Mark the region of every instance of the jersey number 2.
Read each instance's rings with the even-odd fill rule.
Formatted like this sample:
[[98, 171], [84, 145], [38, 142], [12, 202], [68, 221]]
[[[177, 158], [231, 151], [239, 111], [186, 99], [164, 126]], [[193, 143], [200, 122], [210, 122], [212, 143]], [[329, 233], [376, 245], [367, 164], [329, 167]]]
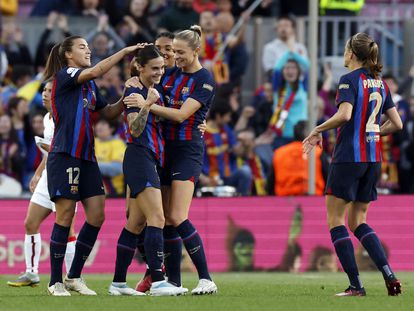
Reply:
[[71, 167], [66, 170], [66, 171], [68, 174], [69, 184], [79, 184], [80, 167]]
[[382, 97], [380, 93], [378, 92], [374, 92], [370, 94], [369, 98], [369, 102], [373, 101], [374, 99], [376, 102], [374, 108], [368, 119], [367, 123], [366, 124], [366, 132], [373, 132], [378, 133], [380, 132], [380, 128], [379, 124], [376, 124], [376, 119], [382, 105]]

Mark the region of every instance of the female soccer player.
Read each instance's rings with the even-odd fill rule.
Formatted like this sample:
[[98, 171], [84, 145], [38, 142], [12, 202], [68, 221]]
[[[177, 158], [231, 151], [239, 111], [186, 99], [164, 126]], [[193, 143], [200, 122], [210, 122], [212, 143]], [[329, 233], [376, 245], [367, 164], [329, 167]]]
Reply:
[[[41, 248], [41, 237], [39, 230], [41, 224], [51, 213], [55, 211], [55, 204], [50, 200], [47, 183], [47, 174], [45, 169], [46, 161], [53, 135], [54, 129], [54, 125], [51, 114], [51, 103], [50, 103], [53, 81], [48, 81], [45, 85], [42, 92], [42, 98], [43, 104], [48, 112], [44, 117], [44, 138], [40, 140], [37, 144], [44, 156], [30, 183], [30, 189], [33, 193], [29, 205], [25, 221], [25, 229], [26, 231], [24, 243], [24, 250], [26, 266], [26, 272], [16, 280], [8, 282], [8, 285], [17, 287], [26, 286], [34, 286], [38, 284], [40, 280], [38, 274], [39, 263]], [[73, 220], [72, 220], [65, 256], [66, 271], [69, 271], [74, 256], [76, 239]]]
[[[105, 101], [100, 94], [93, 79], [104, 74], [125, 56], [139, 48], [139, 45], [128, 47], [103, 60], [93, 67], [89, 68], [91, 53], [87, 43], [82, 37], [73, 36], [67, 38], [62, 42], [54, 46], [49, 56], [44, 75], [46, 80], [53, 77], [54, 81], [52, 92], [52, 114], [56, 126], [47, 163], [48, 181], [48, 188], [50, 196], [56, 205], [56, 220], [52, 233], [50, 247], [51, 271], [51, 278], [48, 288], [50, 294], [56, 296], [69, 296], [70, 294], [66, 289], [76, 291], [83, 295], [97, 295], [94, 291], [89, 289], [80, 277], [83, 266], [93, 247], [104, 218], [104, 189], [101, 177], [94, 153], [93, 143], [92, 114], [101, 109], [106, 118], [113, 118], [119, 115], [123, 110], [122, 99], [113, 105], [107, 105]], [[85, 209], [86, 221], [79, 233], [74, 259], [70, 270], [62, 286], [62, 262], [66, 247], [69, 231], [70, 223], [73, 217], [76, 202], [81, 200]]]
[[[336, 145], [325, 191], [326, 196], [327, 216], [332, 240], [338, 257], [350, 281], [350, 286], [336, 296], [365, 296], [366, 292], [359, 277], [352, 243], [345, 225], [345, 217], [348, 213], [348, 224], [350, 229], [359, 240], [383, 275], [389, 295], [394, 296], [401, 293], [401, 283], [395, 276], [387, 260], [380, 242], [375, 232], [366, 222], [368, 209], [370, 202], [377, 199], [376, 184], [380, 175], [381, 162], [380, 145], [380, 136], [384, 136], [402, 129], [402, 123], [392, 99], [388, 86], [379, 76], [382, 66], [378, 59], [378, 44], [365, 33], [357, 33], [350, 38], [345, 46], [344, 57], [344, 65], [352, 71], [341, 77], [338, 88], [337, 95], [338, 112], [325, 122], [313, 129], [309, 136], [303, 142], [304, 152], [308, 153], [317, 145], [322, 145], [322, 132], [339, 127]], [[381, 114], [385, 114], [389, 118], [386, 122], [380, 125]]]
[[[198, 54], [200, 50], [201, 30], [199, 26], [193, 26], [188, 30], [182, 31], [175, 35], [173, 42], [173, 47], [177, 69], [164, 75], [162, 82], [167, 107], [152, 105], [150, 109], [152, 113], [170, 121], [166, 121], [165, 132], [165, 150], [166, 158], [161, 180], [162, 186], [169, 186], [164, 204], [164, 211], [166, 222], [164, 237], [172, 242], [182, 240], [191, 258], [197, 269], [199, 277], [199, 283], [191, 292], [196, 295], [209, 294], [217, 292], [217, 286], [211, 279], [208, 269], [202, 241], [197, 231], [188, 218], [189, 210], [194, 190], [194, 186], [200, 175], [203, 159], [203, 142], [201, 132], [196, 128], [204, 121], [214, 94], [214, 82], [210, 73], [202, 67], [198, 59]], [[170, 243], [165, 252], [170, 252], [171, 256], [167, 257], [166, 264], [168, 272], [168, 281], [178, 286], [181, 286], [180, 268], [181, 254], [174, 248], [180, 248], [180, 243]], [[130, 96], [124, 100], [127, 106], [136, 104], [139, 98]]]
[[162, 104], [162, 99], [154, 86], [159, 83], [164, 71], [164, 59], [160, 51], [154, 45], [149, 45], [138, 51], [133, 64], [139, 73], [139, 78], [143, 86], [142, 90], [132, 87], [128, 88], [125, 95], [137, 93], [146, 98], [145, 105], [140, 109], [129, 107], [126, 111], [128, 126], [127, 138], [128, 144], [125, 154], [123, 165], [125, 178], [130, 190], [130, 196], [136, 199], [129, 202], [127, 223], [118, 240], [116, 265], [114, 278], [108, 292], [113, 295], [145, 295], [126, 286], [126, 273], [133, 257], [137, 241], [140, 225], [144, 216], [147, 224], [144, 243], [146, 259], [151, 274], [152, 282], [150, 294], [156, 296], [167, 296], [184, 294], [188, 290], [173, 285], [165, 280], [162, 270], [163, 254], [163, 237], [164, 217], [158, 172], [163, 163], [164, 151], [164, 143], [161, 131], [161, 126], [159, 118], [150, 112], [150, 107], [154, 104]]

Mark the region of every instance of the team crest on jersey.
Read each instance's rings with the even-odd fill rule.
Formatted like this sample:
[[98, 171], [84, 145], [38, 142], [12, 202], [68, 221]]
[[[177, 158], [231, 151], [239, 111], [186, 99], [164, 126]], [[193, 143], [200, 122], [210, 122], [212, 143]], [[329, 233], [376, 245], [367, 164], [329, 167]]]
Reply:
[[183, 87], [181, 91], [181, 92], [183, 95], [188, 93], [189, 91], [189, 87]]
[[72, 185], [70, 191], [72, 194], [77, 194], [78, 192], [78, 186], [76, 185]]

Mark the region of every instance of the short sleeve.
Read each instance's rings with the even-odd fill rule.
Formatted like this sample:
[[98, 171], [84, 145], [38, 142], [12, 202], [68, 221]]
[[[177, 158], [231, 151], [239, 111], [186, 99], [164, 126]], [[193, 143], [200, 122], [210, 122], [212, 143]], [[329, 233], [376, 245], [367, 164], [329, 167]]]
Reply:
[[65, 67], [56, 74], [56, 78], [58, 82], [58, 84], [61, 90], [68, 89], [72, 88], [78, 85], [78, 78], [83, 69], [71, 67]]
[[94, 81], [94, 87], [96, 95], [96, 110], [100, 110], [107, 106], [108, 104], [104, 97], [101, 94], [98, 87], [96, 85]]
[[196, 84], [194, 88], [192, 93], [188, 97], [191, 98], [197, 101], [203, 106], [207, 105], [212, 99], [214, 95], [214, 91], [215, 85], [214, 81], [210, 74], [206, 71], [195, 80]]
[[349, 78], [350, 77], [344, 76], [340, 79], [339, 83], [336, 96], [336, 103], [338, 107], [342, 102], [347, 102], [354, 106], [357, 93], [352, 83]]
[[396, 107], [396, 106], [392, 99], [391, 93], [387, 85], [386, 87], [386, 95], [384, 101], [382, 112], [384, 113], [389, 109]]
[[[145, 96], [144, 95], [144, 89], [140, 89], [135, 87], [128, 87], [125, 92], [125, 97], [129, 96], [136, 93], [141, 95], [145, 98], [147, 97]], [[126, 107], [125, 112], [126, 110], [126, 114], [134, 113], [135, 112], [139, 112], [140, 110], [140, 108], [136, 107]]]

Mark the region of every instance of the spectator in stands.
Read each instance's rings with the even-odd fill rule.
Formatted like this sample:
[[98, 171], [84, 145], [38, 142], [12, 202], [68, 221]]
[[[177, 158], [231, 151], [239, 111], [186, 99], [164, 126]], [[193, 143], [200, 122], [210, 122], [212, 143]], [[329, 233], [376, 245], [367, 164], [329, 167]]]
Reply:
[[27, 154], [27, 146], [25, 136], [28, 133], [30, 133], [29, 108], [29, 104], [24, 98], [20, 97], [12, 97], [9, 102], [8, 111], [11, 118], [12, 126], [18, 137], [19, 149], [23, 157], [25, 158]]
[[249, 128], [240, 131], [237, 135], [237, 139], [241, 146], [241, 150], [237, 160], [237, 166], [240, 167], [247, 165], [250, 169], [252, 173], [252, 180], [251, 193], [254, 195], [267, 195], [267, 184], [267, 173], [263, 164], [259, 156], [255, 152], [255, 134], [253, 129]]
[[24, 41], [23, 33], [20, 27], [13, 22], [3, 23], [2, 40], [3, 46], [7, 55], [8, 63], [12, 66], [19, 65], [32, 66], [33, 64], [30, 52], [27, 46]]
[[0, 15], [9, 16], [15, 16], [18, 12], [18, 0], [10, 0], [6, 1], [1, 1], [0, 10]]
[[206, 11], [211, 11], [213, 12], [217, 10], [217, 6], [215, 2], [216, 1], [208, 0], [194, 0], [193, 3], [193, 9], [199, 14]]
[[118, 66], [114, 66], [105, 74], [103, 76], [96, 79], [95, 80], [103, 97], [107, 100], [107, 102], [111, 104], [116, 102], [123, 94], [123, 83], [121, 75], [121, 68]]
[[10, 116], [6, 114], [2, 114], [4, 115], [0, 115], [0, 175], [5, 175], [19, 181], [22, 172], [21, 170], [23, 166], [22, 163], [22, 158], [19, 149], [19, 143], [17, 135], [13, 128]]
[[297, 42], [295, 32], [296, 25], [295, 21], [292, 17], [286, 16], [281, 16], [277, 21], [275, 25], [277, 34], [277, 38], [272, 41], [268, 43], [264, 46], [262, 61], [264, 70], [270, 81], [272, 76], [275, 65], [286, 52], [291, 51], [295, 52], [307, 59], [307, 51], [306, 47], [302, 44]]
[[400, 185], [402, 193], [414, 193], [414, 96], [412, 96], [410, 100], [410, 119], [406, 123], [403, 129], [404, 136], [401, 145], [401, 155], [400, 170], [401, 174]]
[[76, 10], [74, 13], [75, 15], [84, 16], [94, 17], [99, 18], [102, 12], [102, 9], [101, 0], [78, 0], [76, 1], [77, 7], [76, 5]]
[[193, 0], [174, 0], [173, 4], [165, 10], [165, 12], [159, 17], [158, 26], [158, 32], [165, 31], [175, 32], [180, 30], [189, 29], [191, 25], [197, 24], [199, 20], [199, 16], [197, 12], [193, 10], [192, 4]]
[[227, 185], [235, 187], [238, 193], [242, 195], [249, 195], [251, 190], [252, 174], [250, 167], [247, 164], [237, 168], [237, 156], [241, 155], [242, 149], [241, 143], [237, 142], [235, 133], [228, 124], [230, 122], [232, 110], [227, 101], [222, 99], [217, 99], [209, 112], [209, 117], [207, 123], [207, 128], [204, 137], [205, 145], [204, 162], [199, 182], [201, 186], [210, 186]]
[[[276, 196], [304, 195], [308, 194], [308, 158], [303, 152], [302, 141], [305, 137], [305, 131], [308, 123], [304, 121], [299, 121], [294, 128], [294, 141], [275, 150], [273, 158], [274, 186], [274, 192]], [[320, 148], [316, 148], [315, 151], [316, 164], [315, 185], [315, 193], [318, 195], [323, 195], [325, 184], [325, 176], [327, 176], [328, 166], [328, 162], [326, 157]]]
[[[276, 64], [273, 76], [273, 87], [274, 99], [273, 114], [270, 123], [270, 129], [275, 133], [276, 137], [274, 143], [274, 149], [293, 140], [294, 136], [294, 126], [298, 121], [307, 120], [308, 114], [306, 73], [309, 66], [309, 62], [307, 58], [300, 54], [294, 51], [294, 47], [290, 45], [291, 51], [283, 54]], [[305, 70], [302, 75], [302, 68]]]
[[228, 12], [220, 12], [215, 16], [216, 31], [222, 33], [225, 37], [229, 44], [225, 54], [227, 54], [229, 70], [229, 80], [232, 88], [241, 86], [242, 78], [246, 71], [249, 63], [249, 55], [245, 44], [244, 37], [245, 28], [249, 17], [247, 14], [243, 16], [244, 23], [238, 32], [237, 35], [230, 37], [229, 33], [232, 29], [234, 25], [234, 17]]
[[232, 1], [230, 0], [216, 0], [216, 4], [218, 13], [219, 13], [223, 12], [232, 14]]
[[18, 89], [22, 87], [32, 79], [33, 73], [31, 67], [26, 66], [22, 65], [17, 65], [12, 68], [11, 79], [11, 83], [8, 83], [7, 86], [2, 89], [1, 94], [3, 106], [6, 110], [9, 105], [9, 100], [16, 95]]
[[124, 23], [128, 26], [129, 30], [129, 35], [125, 40], [127, 45], [131, 45], [139, 43], [148, 42], [153, 42], [156, 35], [156, 32], [153, 27], [149, 20], [150, 10], [151, 3], [147, 0], [129, 0], [126, 12], [123, 18]]
[[24, 161], [24, 167], [21, 181], [24, 190], [29, 190], [30, 182], [34, 174], [42, 159], [42, 153], [36, 144], [35, 140], [35, 136], [43, 137], [44, 127], [43, 123], [43, 119], [45, 112], [41, 110], [33, 112], [30, 116], [30, 127], [29, 131], [25, 131], [24, 136], [26, 155]]
[[[272, 0], [263, 0], [257, 8], [253, 11], [253, 15], [256, 16], [262, 16], [266, 17], [275, 16], [276, 6], [276, 2]], [[236, 18], [242, 15], [243, 12], [250, 7], [250, 5], [256, 0], [231, 0], [232, 6], [232, 13]]]
[[86, 41], [90, 43], [91, 55], [91, 62], [92, 66], [93, 66], [102, 60], [122, 49], [125, 45], [124, 41], [122, 40], [108, 23], [108, 16], [104, 14], [100, 14], [98, 18], [98, 23], [97, 28], [85, 36]]
[[51, 34], [54, 29], [58, 29], [61, 37], [68, 37], [72, 35], [68, 30], [68, 24], [66, 15], [62, 14], [53, 11], [48, 14], [46, 27], [41, 35], [36, 49], [35, 60], [34, 64], [36, 72], [43, 72], [47, 59], [52, 48], [56, 43], [49, 40]]
[[97, 121], [95, 128], [95, 133], [96, 137], [95, 142], [95, 152], [98, 163], [104, 182], [106, 194], [113, 196], [122, 196], [124, 193], [124, 180], [122, 168], [122, 163], [126, 147], [125, 142], [113, 135], [115, 128], [108, 120], [102, 118]]

